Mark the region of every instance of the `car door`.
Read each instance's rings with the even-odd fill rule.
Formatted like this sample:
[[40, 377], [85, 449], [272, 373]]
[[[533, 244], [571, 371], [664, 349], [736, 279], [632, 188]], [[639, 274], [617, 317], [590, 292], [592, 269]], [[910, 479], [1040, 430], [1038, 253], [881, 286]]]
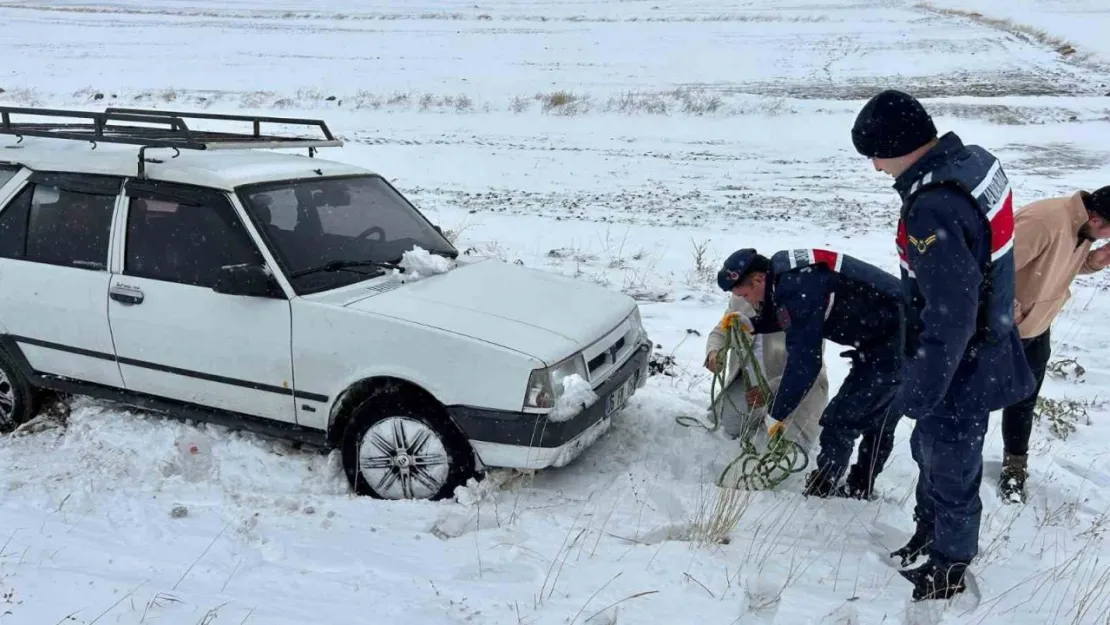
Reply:
[[111, 275], [108, 270], [112, 226], [123, 178], [118, 177], [62, 173], [22, 172], [8, 185], [0, 212], [0, 326], [10, 347], [18, 348], [34, 371], [120, 388], [124, 385], [115, 358], [106, 304]]
[[291, 315], [289, 299], [275, 282], [267, 296], [237, 295], [213, 291], [222, 266], [266, 263], [224, 192], [168, 183], [130, 179], [125, 186], [124, 217], [118, 225], [117, 272], [109, 287], [108, 315], [126, 389], [232, 412], [295, 423], [290, 345]]

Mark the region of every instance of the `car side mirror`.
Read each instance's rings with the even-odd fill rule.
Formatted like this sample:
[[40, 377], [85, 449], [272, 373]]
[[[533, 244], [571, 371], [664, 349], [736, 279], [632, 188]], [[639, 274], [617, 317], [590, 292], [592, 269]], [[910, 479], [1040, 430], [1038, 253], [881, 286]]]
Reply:
[[222, 266], [219, 271], [216, 283], [213, 288], [214, 292], [232, 295], [259, 297], [269, 297], [276, 293], [275, 285], [269, 272], [262, 265], [240, 264]]

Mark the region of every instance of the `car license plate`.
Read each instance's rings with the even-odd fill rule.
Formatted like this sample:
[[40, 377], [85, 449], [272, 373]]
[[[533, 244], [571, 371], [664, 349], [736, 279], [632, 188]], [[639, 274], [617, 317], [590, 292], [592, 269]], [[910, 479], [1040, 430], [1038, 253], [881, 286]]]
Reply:
[[622, 408], [629, 398], [634, 394], [637, 380], [637, 376], [633, 375], [607, 397], [605, 415], [610, 416], [614, 413]]

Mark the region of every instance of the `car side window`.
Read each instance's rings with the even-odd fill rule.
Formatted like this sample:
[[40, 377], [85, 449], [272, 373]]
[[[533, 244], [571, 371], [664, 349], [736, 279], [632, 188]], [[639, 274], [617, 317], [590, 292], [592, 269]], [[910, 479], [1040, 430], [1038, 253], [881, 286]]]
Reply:
[[83, 193], [44, 184], [36, 184], [31, 199], [27, 230], [26, 259], [45, 263], [80, 266], [89, 268], [106, 269], [109, 250], [109, 242], [112, 219], [116, 200], [116, 196]]
[[0, 256], [44, 263], [103, 270], [107, 268], [111, 224], [115, 205], [115, 196], [95, 193], [88, 193], [44, 183], [30, 183], [12, 199], [0, 215]]
[[168, 195], [141, 194], [129, 198], [124, 274], [133, 276], [210, 288], [216, 284], [221, 266], [241, 264], [263, 264], [263, 258], [229, 204], [213, 200], [181, 199]]
[[3, 209], [0, 213], [0, 257], [15, 259], [20, 259], [24, 257], [26, 246], [27, 223], [31, 197], [35, 185], [28, 185], [23, 188]]

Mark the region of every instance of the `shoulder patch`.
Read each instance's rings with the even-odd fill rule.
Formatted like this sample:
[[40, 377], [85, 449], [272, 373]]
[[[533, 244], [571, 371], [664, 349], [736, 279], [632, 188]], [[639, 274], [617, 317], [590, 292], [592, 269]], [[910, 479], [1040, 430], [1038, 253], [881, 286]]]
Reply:
[[909, 243], [914, 246], [919, 254], [923, 254], [926, 253], [930, 246], [936, 242], [937, 238], [937, 234], [935, 232], [920, 239], [913, 236], [908, 236], [907, 238]]

